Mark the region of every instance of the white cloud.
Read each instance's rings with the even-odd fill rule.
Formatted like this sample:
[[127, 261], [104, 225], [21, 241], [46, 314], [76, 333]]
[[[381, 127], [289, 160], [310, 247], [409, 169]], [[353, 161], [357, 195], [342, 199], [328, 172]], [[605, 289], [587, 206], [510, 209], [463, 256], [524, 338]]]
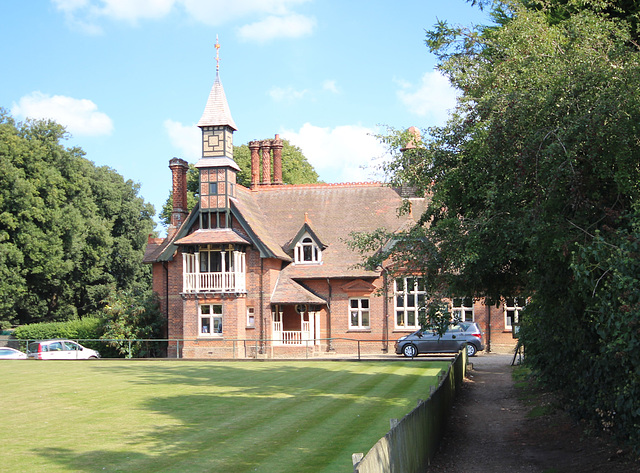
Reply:
[[323, 84], [323, 90], [324, 90], [337, 94], [339, 93], [339, 88], [338, 90], [337, 84], [335, 80], [325, 80]]
[[183, 5], [184, 9], [196, 20], [214, 26], [226, 23], [240, 18], [257, 15], [264, 15], [285, 16], [291, 13], [291, 7], [301, 4], [306, 3], [311, 0], [175, 0]]
[[11, 110], [12, 115], [23, 118], [44, 119], [51, 119], [66, 127], [69, 132], [76, 136], [83, 135], [89, 136], [108, 135], [113, 131], [113, 122], [107, 114], [98, 111], [97, 105], [89, 99], [79, 99], [57, 95], [52, 96], [36, 91], [19, 99], [18, 104], [14, 103]]
[[306, 123], [297, 131], [285, 130], [280, 133], [283, 138], [287, 139], [293, 144], [300, 147], [306, 157], [325, 182], [358, 182], [382, 179], [374, 170], [374, 160], [379, 160], [385, 156], [386, 149], [373, 135], [376, 131], [362, 126], [354, 125], [339, 126], [332, 129], [319, 127]]
[[104, 16], [119, 20], [128, 21], [134, 23], [141, 19], [156, 19], [166, 16], [171, 10], [176, 0], [101, 0], [105, 5], [101, 8], [97, 8], [96, 13], [100, 16]]
[[255, 22], [239, 27], [239, 36], [246, 40], [263, 42], [277, 37], [294, 38], [310, 34], [315, 28], [315, 19], [292, 11], [292, 7], [305, 3], [311, 0], [51, 0], [57, 9], [64, 13], [69, 24], [90, 34], [99, 34], [103, 29], [98, 25], [99, 19], [108, 19], [136, 24], [139, 20], [163, 18], [179, 8], [196, 21], [212, 26], [217, 26], [251, 17], [260, 18]]
[[397, 91], [397, 95], [403, 104], [407, 106], [409, 112], [422, 117], [428, 117], [434, 120], [439, 124], [444, 123], [448, 115], [448, 111], [454, 109], [456, 102], [457, 92], [451, 85], [448, 79], [437, 71], [424, 73], [421, 82], [417, 87], [403, 80], [397, 80], [396, 83], [400, 86], [400, 90]]
[[187, 127], [181, 123], [168, 119], [164, 121], [164, 127], [169, 137], [171, 144], [180, 152], [181, 156], [177, 156], [191, 162], [195, 162], [201, 157], [201, 130], [194, 124]]
[[262, 43], [277, 38], [296, 38], [309, 35], [313, 32], [316, 23], [315, 19], [299, 14], [291, 14], [284, 16], [269, 16], [259, 21], [239, 27], [238, 33], [241, 39]]
[[274, 87], [269, 90], [268, 94], [274, 101], [279, 102], [283, 102], [285, 101], [290, 102], [299, 100], [303, 98], [308, 92], [308, 90], [296, 90], [292, 87], [280, 88], [282, 87]]
[[77, 10], [86, 7], [88, 4], [88, 0], [52, 0], [53, 4], [61, 11], [69, 12]]

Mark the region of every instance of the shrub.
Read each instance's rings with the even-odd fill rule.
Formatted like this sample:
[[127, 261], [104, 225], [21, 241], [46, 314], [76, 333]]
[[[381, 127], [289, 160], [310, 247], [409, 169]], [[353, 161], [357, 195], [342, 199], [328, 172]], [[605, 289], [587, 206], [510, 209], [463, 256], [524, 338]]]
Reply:
[[21, 326], [15, 329], [14, 336], [19, 339], [24, 340], [57, 339], [55, 338], [80, 339], [98, 339], [102, 331], [102, 320], [95, 317], [86, 318], [63, 322], [38, 323]]

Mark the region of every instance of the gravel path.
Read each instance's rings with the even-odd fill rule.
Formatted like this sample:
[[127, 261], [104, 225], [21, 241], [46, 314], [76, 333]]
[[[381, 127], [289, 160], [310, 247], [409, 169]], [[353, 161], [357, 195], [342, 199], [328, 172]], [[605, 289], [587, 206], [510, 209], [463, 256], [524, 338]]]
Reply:
[[591, 473], [613, 471], [617, 473], [640, 472], [640, 463], [634, 462], [628, 453], [614, 448], [597, 439], [585, 438], [581, 429], [562, 412], [533, 419], [527, 417], [529, 409], [518, 400], [512, 377], [511, 361], [514, 355], [489, 354], [483, 353], [471, 359], [473, 366], [454, 406], [448, 429], [439, 450], [426, 472], [465, 473], [473, 472], [492, 473], [568, 473], [572, 472]]

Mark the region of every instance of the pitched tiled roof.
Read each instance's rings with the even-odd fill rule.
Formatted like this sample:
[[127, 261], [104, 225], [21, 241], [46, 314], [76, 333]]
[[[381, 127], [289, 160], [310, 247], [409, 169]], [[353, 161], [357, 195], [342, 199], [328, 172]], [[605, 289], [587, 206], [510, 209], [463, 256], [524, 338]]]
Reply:
[[201, 127], [206, 126], [216, 126], [227, 125], [236, 130], [238, 130], [231, 115], [224, 90], [220, 80], [219, 74], [217, 73], [214, 83], [210, 92], [206, 106], [202, 116], [197, 126]]
[[237, 243], [246, 244], [251, 243], [248, 239], [231, 229], [215, 229], [213, 230], [198, 230], [180, 239], [175, 241], [175, 245], [189, 245], [193, 244], [197, 245], [204, 244], [214, 244]]
[[[339, 277], [372, 277], [378, 274], [360, 268], [361, 256], [346, 245], [352, 232], [370, 232], [381, 227], [392, 232], [414, 222], [411, 216], [398, 217], [397, 212], [402, 202], [401, 197], [391, 188], [378, 183], [334, 184], [292, 186], [288, 185], [262, 187], [255, 191], [238, 192], [238, 209], [242, 212], [251, 208], [250, 217], [258, 234], [272, 248], [275, 244], [282, 251], [305, 223], [305, 213], [317, 236], [328, 247], [322, 252], [322, 264], [289, 265], [282, 274], [293, 279]], [[416, 204], [423, 204], [424, 199], [417, 199]]]
[[327, 301], [316, 295], [301, 285], [290, 279], [281, 276], [278, 280], [270, 299], [270, 303], [281, 304], [325, 304]]
[[156, 261], [158, 256], [162, 250], [163, 246], [164, 240], [158, 239], [152, 239], [150, 238], [147, 243], [147, 245], [145, 248], [145, 252], [143, 258], [143, 263], [151, 263]]
[[232, 204], [236, 211], [235, 213], [241, 221], [246, 230], [252, 234], [254, 242], [260, 251], [262, 257], [269, 257], [281, 259], [287, 261], [291, 261], [290, 257], [283, 249], [279, 242], [273, 238], [273, 234], [270, 230], [270, 226], [266, 217], [255, 198], [254, 193], [241, 186], [237, 186], [237, 198], [231, 199]]

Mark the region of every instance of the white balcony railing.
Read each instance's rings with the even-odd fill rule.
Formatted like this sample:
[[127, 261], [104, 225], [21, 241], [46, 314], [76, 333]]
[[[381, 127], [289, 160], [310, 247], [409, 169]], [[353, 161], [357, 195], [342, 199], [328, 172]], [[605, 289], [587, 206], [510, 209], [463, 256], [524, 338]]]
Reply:
[[199, 269], [198, 253], [194, 254], [183, 253], [183, 292], [190, 293], [208, 292], [229, 293], [242, 293], [246, 292], [246, 276], [244, 270], [244, 254], [239, 252], [235, 252], [236, 262], [236, 267], [242, 268], [242, 271], [214, 272], [200, 272]]

